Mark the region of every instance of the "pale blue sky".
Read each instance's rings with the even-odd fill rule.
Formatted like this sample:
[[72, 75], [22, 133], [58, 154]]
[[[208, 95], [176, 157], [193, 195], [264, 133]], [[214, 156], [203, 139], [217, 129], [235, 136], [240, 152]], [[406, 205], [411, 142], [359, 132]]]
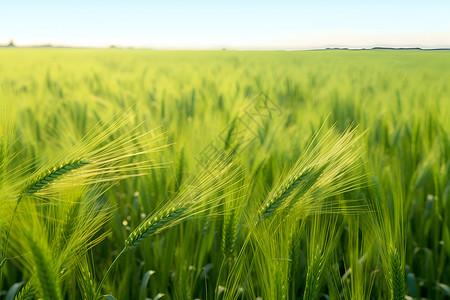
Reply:
[[126, 46], [161, 48], [179, 48], [198, 49], [207, 48], [260, 49], [303, 49], [334, 46], [365, 47], [378, 46], [401, 46], [450, 47], [450, 0], [410, 1], [403, 0], [397, 1], [353, 1], [349, 0], [339, 1], [221, 1], [93, 1], [50, 1], [0, 0], [0, 43], [6, 43], [12, 37], [17, 44], [31, 44], [48, 43], [83, 46], [107, 46], [111, 44]]

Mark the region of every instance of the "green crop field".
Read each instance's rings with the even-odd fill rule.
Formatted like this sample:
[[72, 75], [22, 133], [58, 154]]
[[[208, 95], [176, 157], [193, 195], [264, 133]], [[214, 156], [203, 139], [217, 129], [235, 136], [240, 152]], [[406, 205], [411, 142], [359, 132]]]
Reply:
[[110, 49], [2, 48], [0, 58], [0, 299], [8, 299], [224, 299], [450, 299], [450, 52], [405, 50], [265, 52], [213, 51], [163, 51]]

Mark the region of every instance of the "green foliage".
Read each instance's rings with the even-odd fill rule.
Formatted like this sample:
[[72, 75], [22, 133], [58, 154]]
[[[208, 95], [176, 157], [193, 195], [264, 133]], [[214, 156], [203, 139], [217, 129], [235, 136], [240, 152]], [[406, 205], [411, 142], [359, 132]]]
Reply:
[[0, 176], [0, 297], [56, 299], [108, 299], [311, 299], [402, 299], [407, 298], [444, 299], [450, 295], [450, 134], [450, 57], [448, 51], [314, 51], [292, 52], [175, 51], [67, 49], [4, 49], [0, 49]]

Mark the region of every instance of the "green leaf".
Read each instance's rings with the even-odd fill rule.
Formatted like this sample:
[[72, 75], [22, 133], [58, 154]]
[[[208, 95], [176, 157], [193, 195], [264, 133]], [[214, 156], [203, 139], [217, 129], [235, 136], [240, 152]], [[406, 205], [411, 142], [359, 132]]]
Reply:
[[450, 232], [447, 226], [445, 225], [443, 225], [443, 239], [445, 251], [446, 251], [448, 256], [450, 256]]
[[150, 270], [145, 273], [141, 284], [139, 296], [139, 300], [145, 300], [146, 298], [146, 291], [148, 283], [150, 278], [155, 272], [156, 271]]
[[153, 299], [154, 300], [158, 300], [165, 296], [166, 295], [162, 293], [158, 293]]
[[414, 273], [409, 273], [407, 276], [408, 294], [413, 297], [418, 297], [418, 293], [416, 280], [415, 275]]
[[20, 282], [13, 284], [11, 288], [9, 289], [7, 294], [5, 300], [14, 300], [14, 299], [16, 295], [20, 289], [25, 283], [26, 282]]
[[437, 286], [443, 291], [446, 296], [450, 296], [450, 287], [448, 285], [441, 283], [437, 283]]

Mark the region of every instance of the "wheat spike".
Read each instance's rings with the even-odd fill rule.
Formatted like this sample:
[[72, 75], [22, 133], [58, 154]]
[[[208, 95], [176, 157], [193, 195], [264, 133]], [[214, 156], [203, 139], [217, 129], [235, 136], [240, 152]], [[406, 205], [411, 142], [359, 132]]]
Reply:
[[95, 291], [95, 282], [94, 282], [92, 274], [89, 269], [89, 266], [86, 259], [82, 262], [80, 262], [78, 270], [78, 274], [77, 278], [81, 293], [82, 294], [84, 299], [94, 299]]
[[320, 286], [321, 279], [325, 264], [325, 258], [320, 249], [317, 249], [316, 253], [313, 258], [310, 265], [308, 267], [305, 289], [304, 294], [304, 298], [302, 299], [309, 300], [314, 300], [319, 298]]
[[60, 288], [58, 282], [58, 277], [55, 271], [52, 267], [53, 266], [52, 261], [50, 255], [50, 251], [45, 244], [41, 243], [34, 238], [30, 232], [26, 236], [28, 243], [31, 252], [33, 264], [33, 270], [36, 275], [36, 279], [38, 287], [38, 293], [42, 299], [47, 300], [56, 300], [61, 299], [61, 293]]
[[324, 199], [356, 188], [362, 177], [362, 175], [351, 173], [358, 169], [358, 159], [360, 155], [359, 149], [353, 147], [361, 136], [355, 136], [356, 128], [352, 129], [350, 127], [342, 135], [335, 135], [332, 128], [326, 132], [322, 138], [314, 145], [319, 131], [294, 165], [281, 182], [277, 184], [259, 210], [258, 216], [260, 221], [272, 216], [276, 213], [284, 208], [295, 209], [305, 215], [313, 212], [322, 210], [325, 206]]
[[278, 208], [282, 206], [286, 201], [288, 197], [294, 193], [295, 189], [299, 188], [298, 194], [304, 194], [308, 192], [308, 191], [321, 175], [326, 167], [326, 165], [320, 168], [310, 167], [301, 172], [292, 176], [279, 188], [276, 191], [272, 196], [260, 210], [260, 218], [262, 219], [267, 218], [274, 214]]
[[80, 168], [85, 165], [89, 164], [90, 162], [82, 158], [71, 160], [49, 169], [41, 173], [31, 180], [26, 186], [23, 193], [25, 195], [30, 196], [49, 185], [49, 184], [53, 182], [67, 173]]
[[132, 249], [139, 245], [144, 239], [150, 236], [160, 230], [164, 228], [167, 224], [172, 222], [182, 217], [184, 212], [188, 209], [185, 207], [173, 207], [155, 217], [147, 219], [140, 224], [128, 237], [125, 242], [125, 249]]
[[35, 291], [32, 284], [32, 282], [31, 280], [27, 282], [25, 286], [23, 286], [19, 292], [15, 297], [14, 299], [17, 300], [32, 300], [34, 295]]
[[390, 262], [390, 286], [391, 300], [405, 300], [404, 274], [398, 250], [394, 247], [391, 247], [389, 256]]
[[230, 259], [233, 257], [234, 251], [235, 246], [237, 238], [238, 216], [235, 212], [233, 212], [225, 216], [224, 221], [222, 232], [222, 249], [225, 256], [226, 257]]

